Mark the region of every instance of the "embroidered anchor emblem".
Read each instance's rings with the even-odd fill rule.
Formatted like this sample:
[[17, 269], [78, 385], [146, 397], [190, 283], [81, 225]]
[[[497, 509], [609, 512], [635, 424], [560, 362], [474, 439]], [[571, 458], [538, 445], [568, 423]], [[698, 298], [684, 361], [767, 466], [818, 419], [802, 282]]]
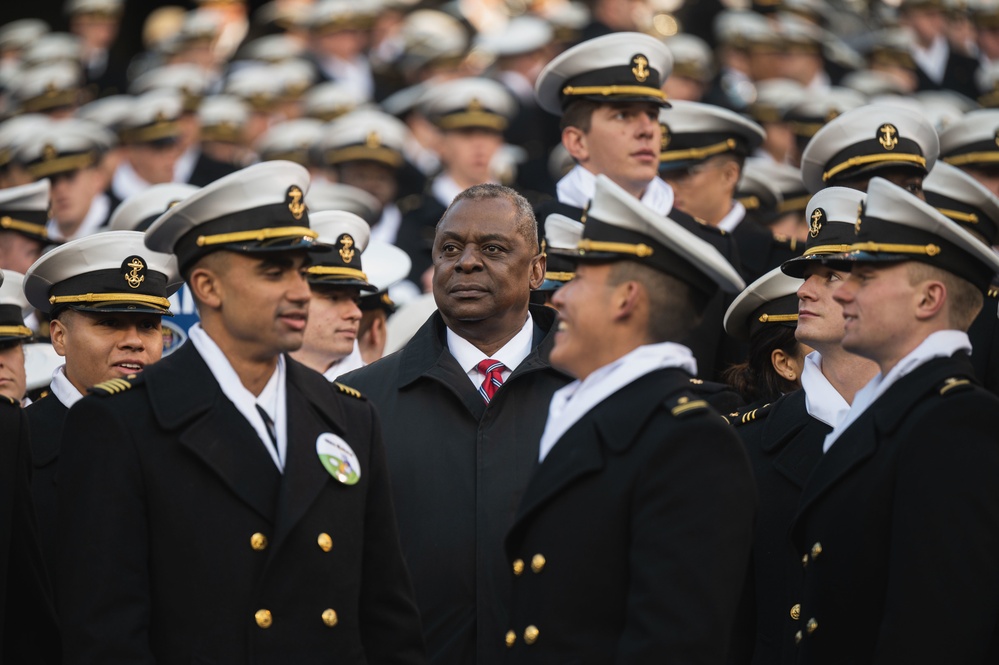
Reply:
[[287, 195], [291, 199], [288, 204], [288, 208], [295, 220], [300, 220], [305, 212], [306, 207], [303, 201], [303, 191], [298, 187], [293, 185], [289, 189]]
[[134, 289], [139, 287], [144, 280], [144, 275], [140, 275], [139, 272], [145, 268], [144, 264], [139, 257], [135, 257], [125, 265], [132, 269], [131, 272], [125, 274], [124, 277], [129, 286]]
[[809, 236], [813, 238], [817, 237], [821, 229], [824, 216], [824, 211], [820, 208], [816, 208], [811, 216], [811, 221], [809, 227]]
[[858, 204], [857, 217], [855, 224], [855, 234], [859, 235], [862, 222], [863, 203]]
[[641, 83], [646, 81], [651, 73], [648, 67], [649, 61], [644, 55], [638, 54], [631, 59], [634, 66], [631, 70], [637, 81]]
[[380, 147], [381, 143], [380, 138], [377, 132], [373, 131], [367, 135], [365, 143], [366, 147], [370, 149], [374, 149]]
[[356, 252], [353, 248], [354, 242], [350, 235], [344, 234], [339, 240], [339, 242], [342, 246], [339, 252], [340, 257], [345, 263], [350, 264]]
[[885, 150], [892, 150], [898, 145], [898, 132], [894, 125], [886, 123], [887, 124], [882, 125], [878, 131], [878, 138], [879, 142]]

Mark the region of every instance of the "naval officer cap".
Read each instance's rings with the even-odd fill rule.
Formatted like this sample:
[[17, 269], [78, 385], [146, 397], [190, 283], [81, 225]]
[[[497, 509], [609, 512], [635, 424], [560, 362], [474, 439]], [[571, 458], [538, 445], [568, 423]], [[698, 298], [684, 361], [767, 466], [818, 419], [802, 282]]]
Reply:
[[50, 31], [50, 26], [45, 22], [39, 19], [28, 18], [12, 21], [0, 26], [0, 53], [11, 51], [18, 51], [25, 48], [30, 44], [37, 40]]
[[327, 81], [315, 85], [305, 92], [302, 98], [303, 110], [305, 116], [318, 119], [325, 122], [329, 122], [350, 112], [367, 102], [365, 95], [354, 85], [341, 81]]
[[575, 277], [575, 267], [577, 259], [579, 242], [582, 238], [584, 224], [578, 221], [559, 214], [551, 214], [546, 217], [544, 224], [545, 239], [544, 250], [546, 257], [546, 266], [545, 279], [537, 291], [555, 291]]
[[960, 169], [939, 161], [923, 182], [923, 191], [926, 201], [944, 215], [991, 245], [999, 244], [999, 198], [974, 178]]
[[0, 348], [16, 343], [20, 343], [29, 340], [33, 335], [32, 330], [25, 325], [24, 317], [31, 312], [31, 306], [23, 292], [23, 275], [17, 272], [9, 270], [0, 270]]
[[200, 134], [202, 141], [213, 141], [234, 144], [241, 144], [244, 140], [245, 129], [250, 117], [250, 106], [240, 98], [232, 95], [219, 94], [207, 97], [203, 100], [198, 110], [198, 117], [201, 127]]
[[171, 208], [150, 226], [146, 233], [146, 244], [152, 250], [176, 254], [182, 271], [188, 268], [201, 258], [216, 251], [223, 250], [249, 254], [314, 249], [317, 233], [309, 227], [309, 216], [304, 198], [309, 186], [309, 171], [300, 165], [285, 161], [271, 161], [253, 165], [220, 178]]
[[192, 113], [196, 112], [210, 84], [209, 78], [202, 67], [193, 64], [179, 63], [155, 68], [144, 73], [136, 78], [130, 86], [129, 90], [132, 95], [139, 95], [156, 90], [172, 90], [181, 93], [184, 113]]
[[398, 308], [389, 293], [390, 288], [404, 281], [410, 272], [412, 264], [409, 255], [403, 250], [387, 242], [372, 240], [364, 251], [364, 265], [368, 281], [378, 290], [374, 293], [362, 294], [358, 305], [362, 311], [382, 310], [389, 316]]
[[714, 74], [714, 60], [710, 46], [703, 40], [695, 35], [684, 33], [680, 33], [666, 39], [666, 44], [673, 59], [672, 75], [690, 79], [704, 83], [708, 83]]
[[337, 119], [329, 125], [320, 143], [323, 162], [329, 166], [336, 166], [345, 162], [368, 161], [381, 163], [393, 168], [402, 166], [404, 159], [404, 147], [410, 131], [403, 122], [388, 114], [370, 109], [359, 109]]
[[668, 105], [661, 87], [672, 70], [672, 57], [665, 43], [648, 35], [632, 32], [620, 32], [597, 37], [578, 44], [557, 56], [543, 69], [536, 82], [535, 91], [539, 106], [552, 114], [561, 115], [572, 101], [582, 99], [599, 102], [651, 102], [664, 106]]
[[20, 146], [13, 159], [24, 167], [34, 179], [47, 178], [95, 166], [100, 160], [107, 147], [98, 132], [86, 132], [80, 131], [82, 119], [74, 122], [61, 121], [44, 127], [30, 140]]
[[993, 249], [927, 203], [914, 195], [882, 178], [873, 178], [869, 186], [866, 200], [855, 227], [855, 240], [847, 253], [827, 258], [825, 262], [833, 268], [847, 270], [854, 263], [894, 263], [908, 261], [917, 261], [942, 269], [968, 281], [984, 293], [988, 292], [993, 277], [999, 270], [999, 258]]
[[865, 192], [845, 187], [830, 187], [820, 191], [809, 200], [805, 210], [809, 231], [806, 240], [806, 248], [802, 255], [786, 261], [781, 267], [785, 274], [799, 278], [804, 276], [806, 266], [829, 256], [846, 252], [855, 241], [855, 226], [862, 204], [866, 197]]
[[180, 183], [165, 183], [153, 185], [142, 191], [127, 198], [119, 204], [111, 216], [108, 225], [110, 230], [145, 231], [160, 216], [168, 210], [196, 192], [199, 188], [192, 185]]
[[183, 103], [181, 93], [168, 90], [153, 90], [135, 98], [131, 112], [123, 120], [121, 134], [123, 141], [127, 144], [160, 144], [176, 142], [180, 138], [181, 130], [178, 122], [183, 111]]
[[765, 181], [768, 187], [776, 189], [779, 194], [779, 200], [777, 204], [777, 214], [799, 213], [803, 215], [810, 197], [801, 179], [800, 169], [765, 158], [750, 157], [745, 161], [742, 178], [755, 181]]
[[754, 221], [765, 225], [769, 225], [776, 221], [780, 214], [779, 209], [783, 201], [783, 196], [775, 181], [770, 177], [769, 164], [777, 164], [763, 158], [749, 158], [746, 162], [735, 191], [735, 199], [743, 206]]
[[660, 110], [659, 120], [662, 131], [660, 158], [660, 171], [669, 171], [688, 168], [717, 155], [728, 154], [744, 158], [763, 143], [767, 133], [760, 125], [730, 110], [713, 105], [689, 101], [675, 101], [671, 107]]
[[182, 286], [174, 256], [152, 251], [145, 245], [143, 233], [131, 231], [107, 231], [68, 242], [43, 255], [29, 268], [24, 281], [24, 294], [36, 309], [54, 316], [66, 308], [86, 312], [144, 313], [171, 316], [168, 297]]
[[474, 77], [456, 79], [430, 87], [423, 98], [421, 112], [443, 131], [471, 129], [481, 129], [498, 132], [504, 131], [517, 110], [516, 101], [503, 85], [490, 79]]
[[129, 95], [111, 95], [94, 100], [78, 108], [74, 114], [75, 118], [99, 124], [114, 134], [116, 138], [120, 136], [125, 120], [131, 112], [133, 105], [133, 97]]
[[902, 167], [925, 175], [930, 171], [939, 154], [939, 140], [935, 129], [923, 115], [907, 108], [885, 104], [870, 104], [847, 112], [835, 118], [816, 133], [804, 150], [801, 165], [803, 181], [810, 192], [814, 193], [827, 186], [836, 185], [857, 178], [870, 177], [885, 169]]
[[999, 168], [999, 109], [982, 109], [969, 112], [943, 129], [940, 134], [940, 160], [949, 164], [963, 168], [986, 169], [990, 170]]
[[320, 141], [324, 130], [324, 122], [313, 118], [298, 118], [279, 123], [272, 126], [257, 140], [255, 148], [262, 161], [287, 160], [309, 167], [312, 163], [311, 151], [314, 145]]
[[378, 291], [376, 287], [369, 282], [362, 266], [362, 255], [368, 244], [370, 237], [370, 227], [363, 219], [353, 213], [341, 211], [312, 212], [310, 221], [312, 227], [318, 234], [317, 243], [328, 249], [328, 251], [312, 254], [312, 264], [306, 269], [308, 282], [314, 286], [335, 287], [357, 287], [364, 291]]
[[0, 169], [9, 165], [20, 148], [33, 137], [54, 122], [47, 116], [43, 114], [23, 114], [8, 119], [0, 123]]
[[48, 213], [50, 205], [50, 182], [46, 178], [33, 183], [10, 188], [0, 189], [0, 231], [14, 232], [45, 245], [52, 243], [49, 237], [46, 226], [49, 217]]
[[797, 291], [803, 282], [800, 278], [791, 277], [784, 274], [778, 266], [762, 276], [744, 289], [735, 299], [726, 311], [723, 323], [726, 333], [740, 341], [748, 341], [762, 329], [774, 325], [796, 328], [798, 319], [798, 300]]
[[49, 112], [74, 106], [79, 102], [83, 79], [83, 74], [78, 64], [64, 61], [58, 61], [24, 69], [18, 73], [11, 85], [11, 95], [16, 106], [23, 112], [32, 113]]
[[599, 175], [581, 240], [579, 240], [577, 262], [611, 262], [625, 260], [633, 261], [677, 278], [709, 298], [715, 294], [719, 288], [728, 293], [737, 293], [745, 287], [745, 283], [731, 264], [712, 246], [667, 217], [657, 214], [604, 175]]
[[533, 53], [545, 47], [552, 42], [555, 35], [554, 30], [550, 22], [540, 17], [528, 14], [511, 18], [503, 27], [492, 32], [480, 34], [475, 40], [475, 46], [485, 52], [498, 58], [503, 58]]
[[382, 212], [382, 204], [378, 199], [366, 191], [359, 188], [341, 183], [334, 183], [323, 180], [313, 182], [305, 199], [311, 213], [335, 210], [347, 211], [355, 214], [371, 224], [377, 223]]

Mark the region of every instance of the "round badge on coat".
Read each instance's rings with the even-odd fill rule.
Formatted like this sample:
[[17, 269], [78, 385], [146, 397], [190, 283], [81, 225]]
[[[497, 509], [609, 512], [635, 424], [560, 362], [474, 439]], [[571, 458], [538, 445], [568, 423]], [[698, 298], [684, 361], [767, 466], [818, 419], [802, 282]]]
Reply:
[[317, 438], [316, 445], [317, 453], [322, 464], [331, 476], [346, 485], [353, 485], [359, 482], [361, 470], [358, 458], [350, 446], [343, 438], [328, 432], [322, 434]]

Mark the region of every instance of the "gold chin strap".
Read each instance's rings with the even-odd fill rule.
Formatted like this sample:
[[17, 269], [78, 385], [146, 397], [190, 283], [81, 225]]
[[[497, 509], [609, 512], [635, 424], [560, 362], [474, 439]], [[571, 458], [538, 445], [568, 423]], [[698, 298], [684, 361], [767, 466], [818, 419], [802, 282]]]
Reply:
[[924, 255], [931, 256], [935, 256], [941, 254], [941, 249], [938, 245], [932, 244], [923, 245], [901, 244], [868, 242], [854, 244], [850, 246], [849, 251], [856, 252], [891, 253]]
[[646, 96], [664, 100], [666, 99], [666, 95], [661, 89], [643, 86], [625, 85], [612, 85], [610, 86], [567, 86], [562, 89], [562, 94], [568, 96], [598, 95], [607, 97], [616, 96]]
[[943, 161], [951, 165], [958, 166], [965, 165], [970, 163], [991, 162], [999, 162], [999, 152], [995, 151], [989, 151], [985, 152], [976, 152], [953, 156], [953, 157], [942, 158]]
[[823, 181], [826, 182], [836, 175], [848, 169], [856, 166], [860, 166], [882, 162], [907, 162], [916, 164], [925, 167], [926, 163], [926, 159], [922, 156], [903, 153], [882, 153], [873, 155], [864, 155], [853, 157], [831, 168], [823, 174]]
[[545, 279], [556, 281], [569, 281], [575, 277], [575, 273], [573, 272], [557, 271], [545, 272]]
[[23, 326], [0, 326], [0, 336], [16, 336], [31, 337], [33, 333], [30, 328]]
[[660, 155], [660, 162], [666, 162], [693, 159], [699, 160], [735, 149], [736, 145], [736, 141], [730, 138], [722, 142], [708, 146], [683, 150], [669, 151], [662, 152]]
[[402, 154], [388, 147], [371, 148], [362, 145], [327, 150], [326, 157], [327, 162], [332, 165], [352, 161], [372, 161], [382, 163], [397, 169], [403, 162]]
[[758, 209], [761, 205], [760, 199], [756, 196], [749, 196], [735, 199], [744, 206], [747, 210], [753, 210]]
[[803, 254], [803, 256], [807, 256], [819, 254], [838, 254], [850, 251], [853, 245], [847, 244], [834, 245], [824, 245], [808, 248]]
[[4, 216], [0, 218], [0, 228], [15, 231], [19, 231], [33, 234], [48, 239], [48, 234], [44, 225], [14, 219], [8, 216]]
[[782, 314], [778, 315], [772, 314], [761, 314], [758, 319], [760, 323], [778, 323], [789, 322], [798, 320], [798, 314]]
[[249, 241], [261, 242], [265, 240], [286, 238], [305, 237], [313, 239], [318, 238], [318, 233], [308, 227], [275, 227], [255, 230], [203, 236], [198, 236], [196, 243], [198, 247]]
[[471, 112], [457, 113], [444, 116], [438, 119], [436, 124], [442, 129], [449, 130], [467, 128], [485, 128], [500, 132], [506, 129], [508, 125], [506, 118], [496, 114], [479, 111], [480, 112]]
[[955, 221], [968, 224], [977, 224], [979, 220], [978, 216], [972, 213], [966, 213], [959, 211], [942, 208], [937, 208], [937, 210], [945, 216]]
[[367, 282], [367, 277], [365, 273], [360, 270], [350, 268], [327, 266], [311, 266], [305, 271], [311, 275], [318, 275], [356, 278]]
[[590, 252], [605, 252], [634, 255], [640, 258], [644, 258], [652, 255], [654, 251], [652, 247], [641, 243], [637, 244], [614, 242], [596, 241], [588, 239], [579, 240], [578, 247], [581, 253]]
[[785, 213], [799, 210], [803, 210], [807, 207], [807, 203], [811, 197], [807, 195], [795, 198], [785, 199], [778, 207], [778, 213]]
[[167, 298], [141, 294], [115, 293], [87, 293], [89, 294], [62, 296], [52, 296], [48, 299], [50, 304], [93, 303], [104, 303], [129, 302], [146, 304], [168, 310], [170, 303]]

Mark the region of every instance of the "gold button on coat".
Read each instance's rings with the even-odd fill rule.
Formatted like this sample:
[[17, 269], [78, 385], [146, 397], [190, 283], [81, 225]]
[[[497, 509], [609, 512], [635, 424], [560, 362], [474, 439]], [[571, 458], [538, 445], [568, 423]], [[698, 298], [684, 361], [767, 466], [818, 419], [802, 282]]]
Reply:
[[332, 540], [329, 534], [325, 533], [320, 533], [317, 539], [317, 543], [323, 552], [329, 552], [332, 547]]
[[798, 630], [795, 634], [794, 638], [795, 642], [795, 644], [800, 644], [801, 640], [802, 642], [803, 636], [802, 631]]
[[517, 559], [513, 561], [512, 567], [514, 575], [518, 576], [522, 574], [526, 565], [522, 559]]
[[338, 617], [336, 611], [332, 609], [326, 609], [322, 614], [322, 620], [324, 624], [328, 627], [333, 627], [337, 625], [338, 621]]
[[800, 604], [794, 604], [790, 610], [790, 615], [792, 619], [796, 621], [800, 619], [800, 608], [801, 610]]
[[268, 540], [264, 534], [257, 532], [252, 535], [250, 539], [251, 548], [256, 551], [261, 551], [267, 548]]
[[538, 637], [539, 633], [539, 629], [533, 625], [529, 625], [525, 630], [524, 634], [524, 638], [525, 644], [530, 645], [534, 644]]
[[806, 624], [806, 630], [808, 634], [812, 634], [816, 630], [818, 626], [818, 622], [814, 618], [810, 618]]
[[809, 561], [809, 554], [807, 553], [803, 555], [802, 559], [802, 563], [803, 567], [807, 567], [807, 565]]
[[505, 643], [508, 648], [513, 647], [516, 641], [516, 634], [513, 630], [509, 630], [505, 636]]
[[541, 554], [537, 554], [532, 557], [531, 564], [531, 568], [534, 573], [540, 573], [544, 569], [546, 562], [545, 557]]
[[821, 543], [817, 542], [811, 547], [811, 557], [814, 561], [823, 552], [822, 548]]
[[272, 624], [272, 615], [270, 611], [262, 608], [255, 613], [255, 620], [258, 626], [264, 629], [269, 628]]

